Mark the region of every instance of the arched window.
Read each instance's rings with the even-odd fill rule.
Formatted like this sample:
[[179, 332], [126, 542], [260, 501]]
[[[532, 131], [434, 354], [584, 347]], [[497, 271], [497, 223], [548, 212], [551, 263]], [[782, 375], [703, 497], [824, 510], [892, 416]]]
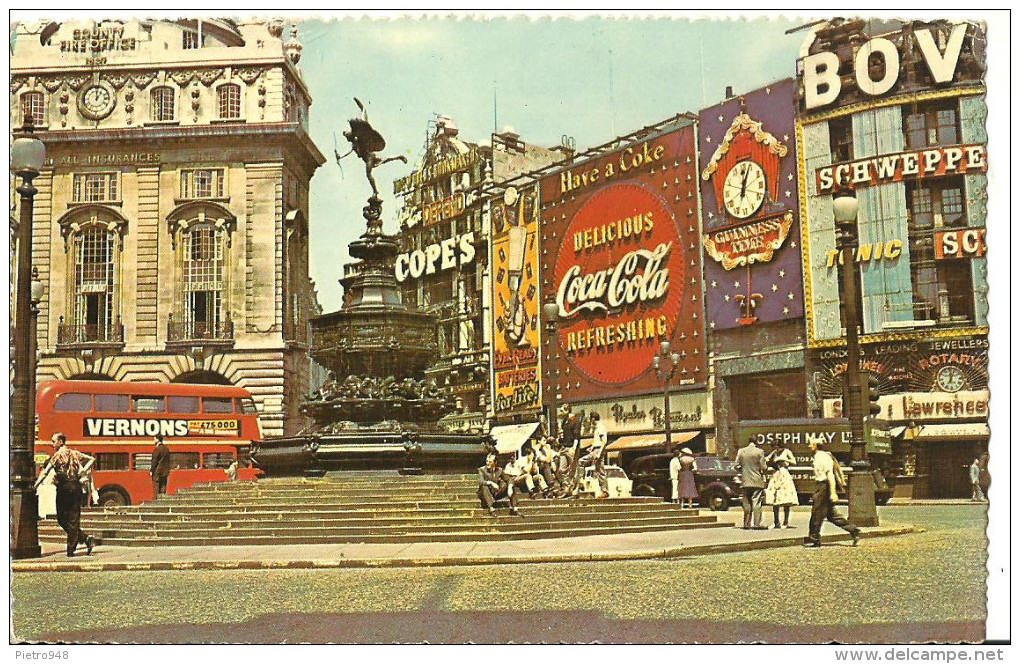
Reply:
[[126, 230], [127, 222], [119, 213], [102, 206], [86, 205], [72, 211], [58, 222], [65, 240], [68, 257], [67, 284], [67, 300], [58, 327], [58, 344], [122, 343], [124, 338], [120, 312], [120, 271], [121, 237]]
[[239, 85], [229, 83], [220, 86], [217, 90], [218, 104], [218, 117], [221, 119], [239, 119], [241, 116], [241, 89]]
[[47, 124], [46, 120], [45, 97], [43, 92], [37, 91], [31, 91], [24, 93], [21, 97], [21, 116], [17, 120], [17, 125], [20, 126], [26, 116], [31, 117], [33, 125], [38, 126], [44, 126]]
[[167, 86], [153, 88], [150, 95], [151, 103], [151, 120], [155, 122], [173, 121], [175, 118], [175, 90]]
[[224, 320], [224, 232], [207, 223], [186, 229], [182, 234], [183, 276], [183, 321], [189, 328], [190, 339], [219, 338]]
[[233, 328], [230, 313], [230, 259], [231, 235], [236, 226], [236, 218], [224, 207], [216, 203], [190, 202], [181, 205], [168, 216], [168, 220], [176, 254], [177, 300], [169, 321], [168, 342], [233, 343]]
[[111, 341], [116, 335], [114, 327], [119, 321], [115, 313], [116, 263], [116, 238], [112, 231], [102, 225], [89, 225], [73, 237], [74, 263], [72, 317], [70, 332], [74, 342]]

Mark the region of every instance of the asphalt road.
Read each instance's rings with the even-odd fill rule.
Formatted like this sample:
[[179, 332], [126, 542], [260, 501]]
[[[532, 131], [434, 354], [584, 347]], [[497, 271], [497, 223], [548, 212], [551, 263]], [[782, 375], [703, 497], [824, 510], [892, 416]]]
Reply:
[[12, 581], [14, 640], [140, 643], [225, 643], [552, 642], [859, 642], [978, 641], [984, 638], [985, 600], [985, 511], [978, 505], [939, 506], [888, 506], [879, 512], [891, 521], [915, 524], [927, 532], [863, 541], [859, 548], [837, 545], [814, 549], [789, 548], [676, 560], [435, 568], [245, 571], [231, 570], [86, 573], [17, 573]]

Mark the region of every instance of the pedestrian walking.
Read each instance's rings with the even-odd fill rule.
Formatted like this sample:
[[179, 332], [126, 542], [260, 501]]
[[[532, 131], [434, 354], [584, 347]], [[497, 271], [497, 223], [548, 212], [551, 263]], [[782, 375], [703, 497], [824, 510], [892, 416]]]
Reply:
[[820, 531], [824, 521], [827, 520], [851, 534], [853, 546], [858, 546], [860, 532], [858, 527], [835, 512], [834, 504], [837, 499], [837, 476], [842, 477], [842, 471], [838, 469], [838, 462], [832, 454], [822, 448], [822, 443], [813, 440], [809, 445], [813, 455], [813, 474], [815, 482], [815, 489], [812, 499], [812, 508], [809, 526], [809, 533], [804, 543], [805, 547], [821, 547]]
[[672, 502], [681, 504], [681, 507], [693, 509], [695, 500], [699, 497], [694, 474], [696, 467], [696, 461], [689, 447], [676, 450], [676, 454], [670, 462], [670, 473], [672, 484]]
[[979, 486], [983, 493], [985, 500], [990, 500], [990, 494], [989, 492], [991, 480], [989, 469], [989, 454], [986, 452], [979, 457]]
[[980, 458], [976, 457], [969, 468], [969, 475], [972, 491], [972, 496], [971, 500], [975, 502], [983, 502], [985, 499], [984, 494], [981, 488], [980, 483], [981, 468], [980, 467]]
[[151, 455], [150, 473], [152, 481], [154, 495], [152, 500], [157, 500], [160, 495], [166, 493], [170, 471], [170, 453], [164, 442], [162, 435], [157, 434], [154, 438], [155, 445]]
[[766, 466], [763, 452], [753, 436], [746, 446], [738, 451], [734, 467], [741, 472], [742, 502], [744, 521], [743, 529], [768, 530], [762, 523], [762, 507], [765, 486], [764, 473]]
[[[793, 528], [789, 521], [792, 506], [798, 503], [798, 495], [794, 481], [788, 469], [796, 460], [792, 452], [784, 446], [782, 442], [778, 442], [766, 458], [766, 464], [774, 470], [769, 480], [765, 493], [765, 503], [772, 506], [774, 519], [774, 528]], [[783, 522], [780, 526], [780, 507], [783, 511]]]
[[93, 537], [84, 532], [80, 526], [80, 517], [83, 500], [82, 480], [96, 459], [66, 446], [66, 435], [57, 432], [51, 438], [55, 452], [46, 463], [37, 485], [52, 471], [56, 485], [56, 505], [57, 521], [66, 534], [66, 557], [73, 557], [79, 544], [85, 544], [87, 554], [91, 555], [94, 545]]

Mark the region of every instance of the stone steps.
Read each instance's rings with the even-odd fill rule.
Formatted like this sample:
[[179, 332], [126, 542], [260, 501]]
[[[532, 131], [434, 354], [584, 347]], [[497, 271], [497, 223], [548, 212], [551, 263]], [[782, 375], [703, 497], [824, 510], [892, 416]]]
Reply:
[[[275, 478], [269, 480], [198, 485], [155, 501], [136, 506], [82, 510], [82, 526], [101, 543], [124, 546], [275, 545], [298, 544], [487, 541], [565, 537], [726, 526], [712, 514], [686, 509], [651, 498], [593, 499], [531, 499], [523, 495], [518, 504], [525, 518], [510, 517], [504, 501], [497, 503], [499, 518], [491, 518], [476, 499], [477, 481], [474, 475], [401, 477], [393, 473], [338, 474], [320, 478]], [[40, 540], [47, 542], [64, 542], [64, 532], [52, 521], [40, 522]]]

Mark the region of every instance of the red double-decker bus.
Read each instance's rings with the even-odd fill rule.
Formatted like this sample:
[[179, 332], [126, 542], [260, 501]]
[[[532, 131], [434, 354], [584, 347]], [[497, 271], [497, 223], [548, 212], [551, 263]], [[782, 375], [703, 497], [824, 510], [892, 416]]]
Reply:
[[248, 391], [239, 387], [217, 385], [70, 381], [59, 380], [41, 384], [37, 391], [37, 437], [35, 449], [38, 464], [53, 452], [51, 436], [59, 431], [66, 436], [68, 445], [96, 459], [93, 475], [100, 505], [110, 506], [134, 504], [154, 498], [149, 469], [154, 435], [162, 435], [170, 453], [171, 470], [167, 488], [168, 494], [200, 482], [227, 481], [227, 468], [236, 460], [239, 480], [252, 480], [262, 472], [248, 466], [248, 453], [251, 443], [262, 438], [256, 407]]

